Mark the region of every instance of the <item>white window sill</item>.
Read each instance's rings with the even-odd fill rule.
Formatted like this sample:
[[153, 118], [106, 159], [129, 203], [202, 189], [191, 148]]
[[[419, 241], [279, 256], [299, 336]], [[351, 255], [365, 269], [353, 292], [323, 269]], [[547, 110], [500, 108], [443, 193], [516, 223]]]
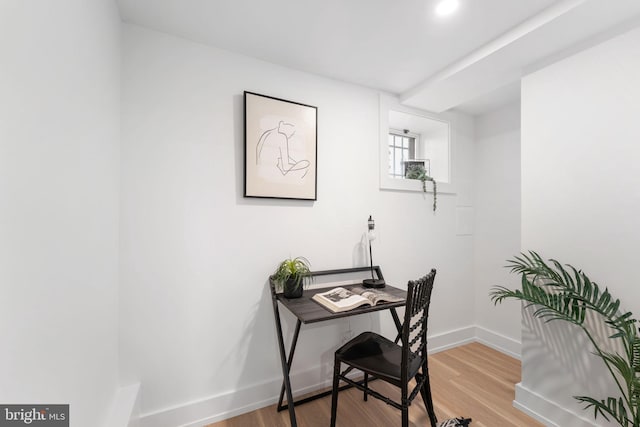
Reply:
[[[422, 182], [420, 180], [396, 178], [392, 178], [388, 176], [382, 176], [380, 179], [380, 189], [383, 190], [400, 191], [423, 192]], [[451, 183], [447, 183], [437, 182], [437, 194], [456, 194], [456, 191]], [[433, 183], [428, 181], [426, 184], [427, 193], [433, 193]]]

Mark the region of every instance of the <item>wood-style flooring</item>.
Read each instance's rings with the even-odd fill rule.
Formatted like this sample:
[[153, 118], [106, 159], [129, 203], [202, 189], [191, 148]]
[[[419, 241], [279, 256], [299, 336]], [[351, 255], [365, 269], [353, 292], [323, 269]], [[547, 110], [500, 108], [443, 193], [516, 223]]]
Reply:
[[[519, 361], [478, 343], [473, 343], [430, 355], [429, 359], [430, 375], [434, 404], [438, 420], [462, 416], [473, 418], [470, 427], [539, 427], [543, 425], [513, 407], [514, 387], [520, 380], [521, 365]], [[401, 426], [400, 411], [372, 397], [367, 402], [363, 401], [361, 392], [356, 389], [350, 389], [339, 393], [337, 427]], [[289, 427], [288, 411], [276, 412], [275, 404], [236, 417], [212, 424], [207, 427]], [[331, 396], [295, 407], [299, 427], [328, 427], [330, 422]], [[410, 426], [429, 426], [429, 421], [423, 402], [418, 396], [409, 409]], [[379, 381], [373, 381], [370, 386], [391, 397], [399, 398], [399, 389]]]

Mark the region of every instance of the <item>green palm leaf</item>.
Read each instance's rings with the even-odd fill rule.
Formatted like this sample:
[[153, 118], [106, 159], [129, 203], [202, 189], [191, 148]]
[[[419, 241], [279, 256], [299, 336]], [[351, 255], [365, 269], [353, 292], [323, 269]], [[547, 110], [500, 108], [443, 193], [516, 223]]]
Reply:
[[[621, 312], [619, 299], [615, 299], [607, 288], [602, 289], [584, 273], [570, 265], [566, 266], [552, 259], [547, 262], [536, 252], [531, 251], [519, 255], [508, 261], [506, 266], [512, 273], [521, 274], [521, 289], [512, 290], [502, 286], [493, 287], [490, 296], [495, 305], [509, 299], [515, 299], [525, 302], [525, 307], [534, 306], [533, 316], [548, 321], [562, 320], [576, 325], [584, 331], [595, 349], [594, 354], [602, 359], [617, 386], [621, 396], [600, 400], [585, 396], [575, 396], [576, 399], [586, 404], [585, 409], [594, 408], [594, 418], [600, 415], [607, 419], [612, 418], [622, 426], [640, 427], [640, 339], [637, 334], [636, 321], [630, 312]], [[624, 349], [624, 354], [606, 352], [599, 346], [585, 322], [587, 311], [597, 313], [611, 331], [609, 338], [621, 342]]]

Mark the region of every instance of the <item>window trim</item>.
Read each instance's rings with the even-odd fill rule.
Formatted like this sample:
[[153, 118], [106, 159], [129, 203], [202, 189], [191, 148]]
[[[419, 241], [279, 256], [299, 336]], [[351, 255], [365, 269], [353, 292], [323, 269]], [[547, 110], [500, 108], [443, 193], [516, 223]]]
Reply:
[[[418, 180], [411, 180], [396, 178], [389, 176], [389, 157], [388, 153], [389, 147], [388, 143], [389, 133], [389, 111], [396, 111], [421, 116], [429, 119], [436, 120], [446, 123], [448, 127], [449, 175], [449, 182], [447, 183], [438, 181], [438, 194], [456, 194], [456, 171], [451, 168], [454, 164], [455, 148], [455, 137], [456, 137], [452, 123], [457, 117], [453, 114], [445, 113], [437, 114], [428, 112], [410, 107], [400, 104], [397, 98], [384, 93], [379, 93], [379, 100], [379, 188], [382, 190], [422, 192], [422, 183]], [[427, 192], [432, 192], [429, 186], [427, 186]]]

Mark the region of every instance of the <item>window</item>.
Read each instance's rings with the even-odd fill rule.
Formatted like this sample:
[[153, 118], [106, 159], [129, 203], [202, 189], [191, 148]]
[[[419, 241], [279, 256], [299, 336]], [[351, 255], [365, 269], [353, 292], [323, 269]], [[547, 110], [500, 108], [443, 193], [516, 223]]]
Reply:
[[450, 127], [449, 120], [456, 118], [456, 114], [447, 112], [439, 114], [419, 110], [399, 104], [397, 98], [380, 93], [379, 115], [379, 131], [378, 148], [380, 189], [387, 190], [412, 191], [423, 191], [420, 180], [404, 178], [406, 164], [424, 164], [425, 170], [429, 176], [436, 180], [438, 184], [438, 192], [444, 194], [455, 194], [455, 189], [451, 180], [452, 149]]
[[395, 178], [404, 178], [404, 162], [410, 160], [415, 159], [415, 151], [417, 135], [412, 134], [407, 131], [390, 130], [388, 147], [389, 153], [389, 175]]

